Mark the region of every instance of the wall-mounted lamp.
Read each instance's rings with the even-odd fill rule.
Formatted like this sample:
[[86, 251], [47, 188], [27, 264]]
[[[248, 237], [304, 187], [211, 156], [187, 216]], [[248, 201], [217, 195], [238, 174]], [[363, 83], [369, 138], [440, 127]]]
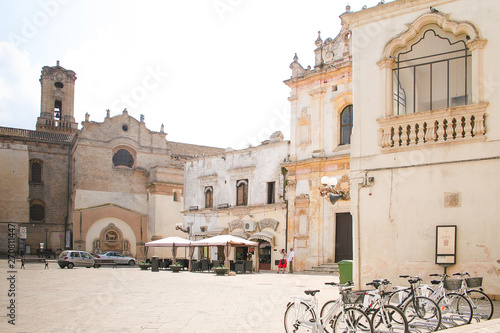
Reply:
[[181, 223], [177, 223], [175, 227], [176, 230], [179, 230], [185, 233], [189, 234], [190, 232], [190, 226], [189, 226], [185, 229], [183, 228], [183, 224]]
[[320, 189], [320, 196], [326, 196], [333, 206], [338, 200], [349, 200], [350, 198], [349, 194], [349, 190], [341, 190], [340, 185], [337, 178], [324, 176], [320, 179], [323, 186]]

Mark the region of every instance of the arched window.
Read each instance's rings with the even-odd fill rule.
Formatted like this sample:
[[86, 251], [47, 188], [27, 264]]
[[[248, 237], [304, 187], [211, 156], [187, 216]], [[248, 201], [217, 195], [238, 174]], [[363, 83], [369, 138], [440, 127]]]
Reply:
[[45, 219], [45, 210], [44, 203], [39, 200], [35, 200], [31, 202], [30, 207], [30, 220], [36, 222], [43, 222]]
[[212, 208], [213, 206], [213, 187], [211, 186], [207, 186], [205, 189], [205, 208]]
[[440, 27], [430, 25], [428, 29], [422, 31], [404, 48], [398, 51], [394, 56], [396, 66], [393, 70], [393, 89], [395, 114], [400, 115], [470, 104], [472, 87], [471, 54], [467, 46], [467, 36], [463, 35], [455, 36], [451, 33], [443, 31]]
[[248, 180], [244, 179], [245, 180], [238, 180], [237, 183], [237, 200], [236, 205], [239, 206], [244, 206], [248, 204]]
[[31, 183], [35, 183], [38, 184], [42, 183], [42, 168], [41, 163], [37, 161], [33, 161], [31, 165]]
[[128, 150], [124, 149], [120, 149], [114, 154], [113, 158], [113, 162], [114, 166], [122, 166], [120, 165], [126, 166], [130, 168], [132, 168], [134, 164], [134, 159], [133, 157]]
[[353, 121], [353, 107], [354, 106], [350, 105], [346, 107], [345, 107], [341, 113], [340, 116], [340, 145], [349, 144], [350, 144], [350, 140], [351, 136]]

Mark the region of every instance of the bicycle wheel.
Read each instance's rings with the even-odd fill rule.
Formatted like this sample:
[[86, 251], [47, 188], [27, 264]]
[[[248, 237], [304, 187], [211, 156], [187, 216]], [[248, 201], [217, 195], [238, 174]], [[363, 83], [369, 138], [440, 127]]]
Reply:
[[401, 289], [391, 293], [388, 297], [387, 304], [390, 304], [395, 306], [400, 307], [403, 301], [409, 294], [409, 289]]
[[300, 302], [297, 307], [297, 304], [293, 302], [288, 305], [288, 306], [285, 312], [284, 317], [284, 325], [286, 333], [305, 332], [311, 332], [312, 328], [315, 324], [316, 320], [316, 315], [313, 309], [304, 302]]
[[441, 312], [441, 317], [442, 323], [445, 327], [449, 328], [462, 325], [468, 324], [471, 322], [473, 311], [471, 304], [464, 296], [456, 293], [449, 293], [440, 298], [437, 303]]
[[333, 332], [337, 333], [350, 332], [348, 333], [361, 332], [373, 332], [372, 324], [369, 318], [366, 313], [361, 310], [357, 308], [350, 307], [344, 309], [335, 319], [333, 325]]
[[374, 332], [409, 332], [408, 322], [406, 317], [400, 309], [392, 305], [384, 305], [384, 308], [380, 308], [376, 309], [372, 317], [372, 321]]
[[420, 296], [411, 299], [404, 307], [403, 312], [407, 319], [408, 323], [410, 329], [414, 328], [422, 332], [431, 332], [435, 331], [440, 327], [441, 323], [441, 313], [439, 308], [437, 304], [432, 300], [426, 297]]
[[335, 308], [337, 301], [333, 300], [329, 300], [331, 301], [326, 302], [321, 309], [320, 313], [321, 323], [323, 327], [325, 332], [332, 333], [333, 331], [333, 322], [335, 318], [335, 316], [331, 315], [330, 316], [327, 320], [329, 322], [326, 322], [325, 317], [326, 316], [331, 312], [333, 308]]
[[493, 304], [491, 300], [484, 292], [477, 290], [468, 290], [466, 296], [472, 306], [473, 312], [473, 316], [478, 318], [482, 320], [488, 320], [492, 317], [494, 310]]

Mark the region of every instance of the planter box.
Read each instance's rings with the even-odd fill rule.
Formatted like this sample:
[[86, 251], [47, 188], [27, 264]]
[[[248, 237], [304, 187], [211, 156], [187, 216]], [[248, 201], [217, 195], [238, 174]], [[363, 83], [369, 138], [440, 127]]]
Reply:
[[172, 272], [177, 273], [184, 267], [180, 266], [170, 265], [169, 268], [170, 268]]
[[230, 270], [227, 268], [214, 268], [214, 270], [216, 274], [216, 275], [221, 276], [225, 276], [225, 274]]
[[151, 266], [151, 264], [138, 264], [138, 266], [139, 266], [141, 270], [146, 270], [150, 268]]

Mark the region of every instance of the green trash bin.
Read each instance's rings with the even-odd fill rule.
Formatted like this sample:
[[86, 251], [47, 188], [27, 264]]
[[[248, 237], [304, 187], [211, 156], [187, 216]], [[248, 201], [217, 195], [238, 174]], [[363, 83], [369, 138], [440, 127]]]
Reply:
[[337, 263], [339, 267], [340, 277], [340, 283], [345, 283], [349, 281], [352, 281], [352, 267], [353, 261], [351, 260], [344, 260], [337, 262]]

